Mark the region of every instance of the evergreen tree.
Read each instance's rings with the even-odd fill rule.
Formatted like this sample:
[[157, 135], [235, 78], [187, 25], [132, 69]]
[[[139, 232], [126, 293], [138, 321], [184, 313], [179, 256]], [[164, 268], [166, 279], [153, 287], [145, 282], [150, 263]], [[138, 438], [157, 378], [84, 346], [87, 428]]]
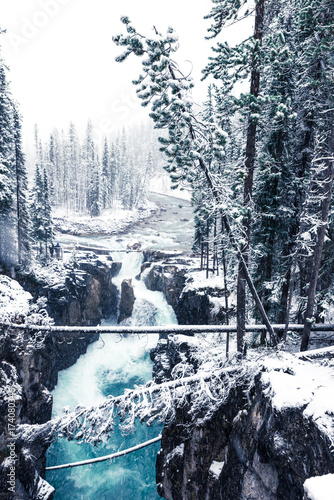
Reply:
[[14, 107], [14, 130], [15, 152], [16, 193], [16, 205], [17, 227], [18, 255], [18, 263], [28, 264], [30, 262], [31, 244], [29, 232], [30, 230], [30, 221], [28, 207], [27, 194], [28, 190], [27, 183], [27, 175], [24, 156], [22, 152], [21, 135], [21, 124], [19, 115], [17, 109]]
[[47, 255], [47, 246], [52, 237], [52, 227], [51, 208], [49, 200], [48, 182], [46, 169], [43, 176], [41, 174], [39, 165], [37, 164], [36, 166], [33, 190], [31, 194], [31, 202], [30, 209], [32, 224], [32, 238], [39, 244], [39, 253], [43, 254], [43, 245], [44, 243], [45, 255]]
[[65, 134], [63, 130], [61, 132], [61, 190], [60, 188], [61, 196], [61, 205], [65, 208], [68, 213], [73, 195], [73, 186], [71, 182], [72, 165], [70, 165], [70, 148], [69, 143]]
[[261, 127], [258, 142], [258, 162], [254, 198], [254, 208], [257, 219], [254, 229], [253, 243], [256, 250], [255, 259], [255, 280], [267, 311], [276, 322], [285, 323], [290, 277], [290, 271], [292, 252], [298, 229], [299, 202], [296, 196], [299, 183], [293, 163], [294, 138], [296, 119], [294, 99], [295, 87], [293, 37], [290, 30], [292, 21], [290, 9], [285, 9], [279, 2], [269, 10], [266, 21], [270, 28], [264, 38], [266, 50], [263, 69], [262, 90], [264, 96], [269, 96], [268, 102], [264, 105], [260, 122]]
[[123, 127], [122, 133], [119, 139], [118, 156], [118, 174], [119, 178], [118, 182], [119, 196], [121, 202], [123, 206], [127, 209], [132, 208], [130, 207], [131, 187], [131, 178], [133, 174], [131, 171], [130, 161], [131, 162], [130, 156], [128, 148], [128, 143], [126, 133]]
[[334, 35], [333, 30], [328, 28], [334, 24], [334, 4], [328, 0], [322, 0], [301, 2], [296, 0], [297, 14], [296, 45], [299, 49], [297, 54], [298, 82], [298, 90], [296, 98], [300, 110], [298, 116], [303, 128], [300, 144], [305, 146], [297, 151], [304, 167], [310, 169], [310, 165], [316, 166], [318, 173], [313, 191], [315, 196], [311, 221], [309, 229], [314, 245], [314, 249], [311, 262], [306, 260], [307, 278], [305, 286], [306, 306], [304, 317], [304, 328], [302, 346], [302, 350], [307, 349], [311, 325], [314, 320], [314, 311], [316, 303], [316, 293], [318, 286], [318, 274], [322, 264], [322, 256], [331, 198], [333, 177], [334, 132], [333, 125], [334, 118], [333, 103], [334, 84], [333, 79], [334, 58], [333, 51]]
[[13, 209], [13, 205], [15, 197], [15, 167], [14, 148], [13, 125], [13, 116], [12, 103], [9, 92], [6, 76], [4, 63], [0, 64], [0, 262], [5, 263], [11, 263], [15, 261], [15, 226]]
[[43, 227], [44, 231], [43, 240], [45, 244], [45, 254], [47, 254], [48, 243], [52, 240], [53, 234], [53, 227], [51, 209], [49, 195], [48, 178], [46, 168], [44, 168], [43, 183]]
[[84, 141], [81, 146], [74, 124], [70, 123], [68, 135], [54, 129], [47, 144], [41, 144], [38, 134], [38, 127], [35, 128], [35, 141], [37, 145], [36, 160], [41, 172], [46, 168], [49, 180], [50, 200], [52, 207], [66, 209], [67, 213], [71, 211], [98, 215], [101, 209], [110, 209], [118, 201], [126, 208], [133, 208], [146, 199], [149, 178], [153, 173], [153, 157], [146, 154], [149, 147], [155, 154], [155, 164], [161, 165], [161, 161], [157, 160], [158, 146], [155, 137], [146, 137], [147, 130], [142, 127], [133, 130], [130, 137], [124, 130], [109, 147], [106, 138], [104, 142], [100, 161], [99, 148], [93, 138], [93, 125], [89, 120]]
[[92, 166], [92, 170], [90, 174], [90, 182], [88, 194], [89, 204], [89, 212], [92, 217], [96, 217], [100, 215], [100, 180], [99, 171], [98, 156]]
[[[333, 18], [333, 7], [327, 2], [302, 2], [296, 1], [288, 5], [284, 2], [278, 2], [272, 5], [270, 32], [266, 43], [270, 49], [265, 68], [264, 90], [271, 98], [266, 108], [262, 137], [256, 198], [258, 217], [254, 233], [257, 246], [257, 255], [261, 256], [256, 265], [258, 282], [263, 289], [267, 304], [278, 321], [288, 323], [295, 278], [298, 271], [299, 292], [294, 296], [299, 301], [298, 318], [301, 322], [306, 316], [306, 297], [316, 274], [310, 261], [319, 241], [317, 228], [324, 226], [322, 201], [326, 194], [326, 185], [331, 182], [328, 171], [323, 179], [325, 168], [316, 168], [313, 162], [324, 156], [317, 145], [321, 136], [322, 148], [327, 149], [328, 157], [332, 155], [329, 142], [332, 119], [331, 115], [333, 88], [330, 72], [333, 67], [332, 46], [332, 37], [324, 36], [329, 20]], [[326, 288], [324, 279], [320, 284], [320, 289]], [[302, 236], [307, 235], [307, 242]]]
[[117, 144], [113, 143], [111, 144], [109, 161], [110, 171], [109, 185], [110, 187], [110, 199], [111, 203], [110, 208], [117, 198], [118, 194], [118, 157], [118, 151]]
[[[221, 82], [223, 94], [227, 95], [234, 109], [247, 117], [247, 127], [245, 148], [243, 184], [243, 207], [242, 230], [244, 237], [244, 244], [242, 250], [244, 262], [249, 266], [249, 256], [251, 233], [251, 221], [255, 160], [256, 162], [256, 149], [257, 131], [262, 99], [260, 95], [260, 73], [262, 54], [262, 45], [264, 30], [265, 5], [269, 0], [257, 0], [255, 7], [255, 24], [253, 36], [233, 48], [229, 47], [228, 43], [219, 43], [213, 49], [216, 55], [210, 58], [210, 62], [204, 72], [204, 76], [212, 75]], [[212, 34], [211, 38], [216, 37], [230, 20], [240, 18], [240, 10], [247, 2], [235, 2], [235, 0], [221, 0], [216, 2], [208, 18], [213, 18], [213, 24], [209, 30]], [[245, 279], [243, 266], [239, 264], [237, 291], [237, 334], [238, 350], [243, 351], [243, 341], [245, 329], [246, 294], [244, 285]], [[250, 90], [248, 94], [243, 94], [237, 99], [231, 94], [234, 84], [242, 78], [250, 78]]]
[[39, 165], [36, 164], [35, 172], [34, 183], [33, 189], [31, 193], [30, 206], [30, 210], [32, 226], [31, 225], [32, 233], [32, 239], [39, 244], [39, 253], [42, 253], [42, 243], [44, 240], [43, 216], [44, 208], [43, 183]]
[[[179, 183], [186, 180], [193, 186], [196, 181], [197, 187], [202, 177], [202, 184], [206, 185], [210, 194], [212, 204], [225, 208], [224, 193], [220, 188], [221, 176], [215, 176], [206, 160], [206, 155], [209, 147], [217, 164], [224, 156], [224, 147], [226, 143], [226, 135], [216, 123], [207, 125], [199, 120], [193, 111], [193, 103], [190, 94], [193, 84], [180, 70], [178, 66], [171, 58], [171, 54], [177, 50], [177, 38], [170, 27], [165, 37], [157, 32], [155, 38], [146, 38], [137, 33], [126, 16], [121, 20], [126, 27], [127, 34], [114, 37], [114, 41], [117, 45], [125, 47], [125, 51], [117, 59], [120, 63], [133, 53], [138, 56], [146, 55], [143, 64], [143, 73], [135, 82], [138, 87], [137, 92], [144, 106], [151, 105], [152, 111], [150, 115], [153, 119], [157, 128], [168, 130], [168, 137], [160, 137], [161, 149], [167, 157], [168, 163], [166, 167], [170, 174], [173, 181]], [[264, 320], [273, 342], [277, 341], [276, 336], [269, 322], [253, 283], [241, 250], [233, 233], [227, 213], [223, 211], [222, 215], [225, 227], [231, 242], [236, 251], [249, 287]]]
[[80, 184], [79, 174], [80, 170], [80, 148], [79, 141], [75, 125], [71, 122], [69, 127], [68, 140], [68, 149], [69, 171], [69, 183], [71, 194], [70, 193], [69, 208], [73, 211], [77, 211], [80, 204], [80, 197], [81, 197], [79, 188]]
[[[216, 56], [211, 58], [204, 75], [211, 74], [223, 83], [221, 90], [224, 117], [231, 115], [231, 110], [244, 114], [249, 112], [245, 149], [244, 206], [247, 199], [252, 202], [244, 216], [250, 218], [250, 210], [254, 212], [256, 221], [253, 225], [254, 265], [257, 288], [260, 290], [265, 307], [275, 320], [288, 321], [293, 286], [295, 269], [299, 270], [300, 319], [306, 317], [310, 321], [310, 302], [315, 302], [316, 267], [320, 267], [321, 257], [320, 242], [324, 235], [318, 232], [327, 224], [324, 218], [326, 204], [329, 200], [328, 186], [332, 183], [329, 167], [314, 169], [314, 158], [331, 158], [333, 153], [329, 145], [331, 137], [333, 81], [330, 75], [333, 70], [333, 32], [328, 30], [333, 20], [333, 4], [327, 1], [303, 2], [297, 0], [288, 3], [283, 0], [262, 2], [257, 0], [255, 11], [255, 35], [257, 30], [258, 10], [265, 7], [261, 40], [255, 36], [234, 48], [218, 43], [215, 49]], [[216, 37], [225, 24], [240, 16], [240, 8], [247, 3], [224, 0], [214, 1], [214, 6], [209, 17], [214, 21], [209, 31]], [[250, 95], [237, 97], [231, 92], [235, 82], [250, 73], [251, 87]], [[308, 256], [298, 255], [302, 234], [309, 235]], [[244, 232], [249, 246], [252, 226], [244, 222]], [[320, 154], [316, 145], [317, 141], [325, 145], [326, 154]], [[255, 125], [259, 124], [260, 133], [252, 133], [252, 120]], [[310, 262], [314, 247], [313, 268]], [[308, 298], [307, 313], [305, 309], [306, 294]], [[255, 191], [252, 197], [252, 186], [255, 180]], [[254, 154], [256, 145], [258, 157]], [[252, 157], [252, 164], [246, 160]]]
[[100, 180], [98, 162], [95, 144], [93, 138], [93, 125], [91, 120], [89, 120], [87, 125], [85, 143], [83, 153], [86, 183], [86, 208], [91, 216], [98, 216], [100, 213], [100, 198], [99, 200], [100, 190], [99, 184]]
[[55, 208], [58, 204], [59, 192], [58, 194], [59, 186], [59, 178], [57, 174], [57, 154], [56, 149], [57, 147], [55, 138], [54, 133], [51, 132], [48, 147], [48, 155], [47, 166], [49, 182], [50, 192], [50, 201]]
[[111, 208], [112, 204], [112, 192], [111, 177], [109, 155], [109, 149], [107, 140], [105, 137], [103, 152], [102, 162], [101, 185], [101, 205], [103, 209]]
[[30, 256], [29, 225], [29, 217], [26, 198], [27, 194], [27, 175], [25, 165], [25, 159], [22, 151], [21, 136], [21, 122], [17, 108], [11, 97], [6, 78], [6, 67], [1, 60], [0, 71], [0, 262], [9, 265], [19, 263], [28, 265]]

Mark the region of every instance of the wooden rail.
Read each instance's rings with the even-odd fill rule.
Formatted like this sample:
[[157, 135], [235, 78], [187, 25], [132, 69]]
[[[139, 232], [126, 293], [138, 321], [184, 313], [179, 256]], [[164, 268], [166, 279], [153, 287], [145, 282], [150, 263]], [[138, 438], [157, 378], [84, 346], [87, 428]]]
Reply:
[[144, 251], [145, 250], [139, 248], [137, 249], [130, 248], [122, 249], [114, 249], [103, 247], [97, 247], [86, 245], [88, 246], [78, 245], [70, 245], [65, 243], [65, 244], [60, 245], [62, 249], [68, 251], [78, 251], [87, 252], [87, 251], [95, 253], [98, 255], [107, 255], [110, 253], [129, 253], [134, 252], [139, 253]]
[[104, 456], [77, 462], [65, 464], [54, 466], [46, 467], [46, 471], [56, 470], [81, 466], [88, 465], [105, 461], [120, 457], [129, 454], [160, 441], [162, 436], [160, 434], [159, 436], [135, 446], [109, 455]]
[[[4, 323], [0, 323], [0, 327], [32, 331], [42, 331], [56, 333], [63, 333], [80, 334], [84, 333], [99, 334], [166, 334], [184, 334], [188, 335], [192, 333], [213, 333], [228, 332], [232, 333], [237, 331], [237, 325], [173, 325], [151, 326], [44, 326]], [[330, 332], [334, 332], [334, 324], [316, 324], [312, 326], [312, 331]], [[255, 324], [253, 325], [246, 325], [246, 332], [260, 332], [266, 330], [266, 326], [262, 324]], [[288, 330], [296, 332], [302, 332], [303, 328], [303, 324], [290, 324]], [[273, 324], [272, 327], [275, 331], [284, 331], [285, 324]]]

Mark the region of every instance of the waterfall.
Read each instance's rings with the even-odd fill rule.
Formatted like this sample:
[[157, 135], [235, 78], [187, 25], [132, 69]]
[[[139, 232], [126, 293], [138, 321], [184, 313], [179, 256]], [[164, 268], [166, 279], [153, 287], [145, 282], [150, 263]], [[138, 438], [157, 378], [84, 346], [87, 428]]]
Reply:
[[[111, 394], [115, 396], [123, 393], [126, 388], [132, 388], [136, 385], [145, 384], [152, 377], [152, 365], [149, 355], [149, 350], [156, 345], [158, 335], [119, 337], [112, 335], [102, 335], [100, 340], [89, 346], [86, 354], [80, 357], [75, 365], [59, 373], [59, 382], [53, 393], [54, 402], [53, 409], [54, 415], [60, 414], [64, 407], [74, 409], [77, 404], [92, 405], [102, 401]], [[47, 472], [46, 478], [56, 489], [55, 500], [79, 499], [90, 500], [122, 500], [159, 499], [156, 489], [155, 472], [155, 461], [160, 445], [156, 444], [111, 462], [110, 461], [76, 468]], [[161, 293], [148, 291], [143, 281], [135, 278], [140, 272], [143, 257], [141, 252], [123, 254], [122, 270], [113, 281], [119, 288], [122, 280], [131, 278], [136, 298], [132, 316], [127, 322], [133, 325], [153, 325], [176, 324], [175, 314]], [[47, 454], [48, 466], [78, 461], [105, 455], [127, 448], [157, 436], [161, 430], [161, 426], [156, 424], [149, 428], [137, 422], [136, 431], [133, 435], [125, 437], [116, 429], [110, 440], [95, 447], [85, 444], [79, 444], [61, 439], [50, 447]], [[104, 324], [115, 324], [117, 318], [112, 318]]]

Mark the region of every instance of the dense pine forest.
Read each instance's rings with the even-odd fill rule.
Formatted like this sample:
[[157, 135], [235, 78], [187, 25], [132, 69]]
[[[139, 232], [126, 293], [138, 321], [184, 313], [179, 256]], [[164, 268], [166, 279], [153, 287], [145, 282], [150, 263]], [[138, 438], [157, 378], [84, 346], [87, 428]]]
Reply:
[[44, 172], [44, 178], [48, 178], [50, 204], [55, 209], [62, 209], [67, 213], [87, 213], [93, 217], [99, 216], [103, 211], [119, 205], [125, 209], [131, 210], [141, 205], [145, 202], [147, 190], [152, 176], [158, 172], [162, 162], [158, 147], [156, 134], [150, 125], [144, 124], [127, 130], [123, 129], [114, 140], [105, 138], [101, 146], [95, 138], [96, 132], [90, 119], [87, 124], [85, 136], [81, 141], [79, 137], [74, 124], [70, 123], [68, 132], [60, 131], [55, 129], [51, 132], [49, 140], [43, 144], [39, 138], [38, 127], [35, 127], [36, 185], [39, 172]]
[[[254, 34], [233, 48], [227, 42], [217, 42], [213, 47], [213, 53], [203, 71], [203, 77], [215, 81], [209, 87], [207, 100], [199, 116], [191, 98], [193, 82], [173, 59], [179, 42], [171, 27], [165, 37], [157, 32], [155, 37], [143, 37], [125, 16], [122, 20], [127, 34], [114, 37], [115, 43], [126, 50], [118, 59], [121, 63], [132, 54], [143, 58], [143, 72], [136, 82], [138, 95], [144, 106], [151, 106], [151, 116], [157, 128], [168, 130], [168, 137], [161, 138], [162, 148], [168, 159], [167, 169], [175, 183], [188, 181], [193, 189], [193, 201], [197, 217], [196, 238], [209, 240], [212, 233], [218, 245], [224, 232], [238, 258], [237, 282], [239, 341], [243, 338], [246, 294], [245, 279], [250, 284], [249, 268], [259, 295], [251, 291], [264, 320], [268, 314], [270, 321], [288, 323], [293, 302], [295, 304], [294, 319], [305, 323], [302, 348], [306, 348], [312, 322], [324, 320], [332, 304], [333, 249], [330, 205], [334, 170], [333, 157], [334, 136], [333, 113], [333, 4], [329, 1], [282, 1], [258, 0], [251, 11], [246, 10], [247, 1], [218, 0], [207, 17], [212, 22], [207, 35], [215, 41], [227, 24], [236, 23], [242, 17], [254, 15]], [[235, 94], [235, 85], [243, 80], [249, 91]]]
[[[305, 324], [303, 348], [307, 347], [309, 329], [314, 321], [323, 321], [330, 316], [333, 305], [333, 213], [331, 198], [334, 169], [333, 160], [334, 135], [333, 114], [333, 26], [334, 8], [331, 0], [258, 0], [248, 9], [246, 0], [213, 0], [212, 10], [208, 12], [208, 38], [212, 40], [213, 51], [203, 72], [203, 78], [208, 84], [207, 98], [201, 107], [192, 100], [193, 81], [177, 62], [178, 39], [171, 27], [165, 36], [155, 29], [155, 34], [146, 37], [132, 25], [128, 17], [121, 18], [126, 34], [113, 37], [116, 43], [126, 51], [117, 59], [121, 62], [132, 54], [143, 58], [143, 71], [136, 81], [137, 93], [143, 104], [151, 109], [150, 115], [160, 133], [160, 154], [154, 144], [155, 136], [148, 125], [140, 131], [122, 131], [115, 139], [107, 138], [102, 145], [94, 141], [93, 126], [89, 121], [84, 139], [79, 139], [74, 123], [65, 131], [52, 130], [49, 141], [41, 141], [36, 126], [35, 137], [36, 162], [30, 195], [28, 190], [25, 160], [21, 142], [21, 121], [17, 106], [8, 88], [5, 64], [0, 67], [0, 155], [0, 259], [3, 264], [29, 264], [31, 243], [38, 244], [41, 253], [52, 237], [52, 210], [60, 208], [70, 212], [89, 213], [93, 218], [118, 203], [129, 210], [143, 203], [150, 178], [162, 160], [175, 186], [190, 186], [196, 218], [194, 250], [199, 251], [209, 245], [214, 256], [213, 271], [222, 265], [229, 276], [234, 276], [238, 299], [237, 310], [240, 340], [246, 319], [247, 282], [251, 281], [264, 310], [249, 309], [256, 320], [267, 316], [271, 322], [286, 323], [292, 320]], [[225, 26], [233, 24], [238, 30], [238, 20], [250, 16], [254, 17], [254, 33], [235, 47], [218, 40]]]

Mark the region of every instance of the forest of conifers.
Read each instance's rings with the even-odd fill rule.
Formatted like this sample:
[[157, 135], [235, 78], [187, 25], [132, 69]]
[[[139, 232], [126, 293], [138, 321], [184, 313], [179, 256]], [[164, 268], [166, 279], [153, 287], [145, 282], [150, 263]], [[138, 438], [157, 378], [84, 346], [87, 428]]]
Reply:
[[[240, 325], [246, 301], [244, 282], [248, 269], [270, 322], [285, 323], [290, 319], [305, 323], [306, 331], [312, 323], [329, 317], [333, 302], [334, 255], [333, 248], [334, 224], [331, 200], [334, 167], [333, 42], [334, 8], [332, 0], [258, 0], [247, 10], [247, 0], [212, 0], [212, 8], [208, 15], [208, 37], [212, 39], [213, 51], [202, 76], [208, 83], [207, 99], [200, 108], [192, 99], [193, 82], [177, 63], [177, 37], [171, 27], [165, 35], [157, 30], [147, 38], [132, 25], [129, 17], [122, 18], [125, 34], [114, 36], [114, 42], [125, 50], [118, 58], [120, 63], [132, 55], [143, 58], [142, 73], [136, 81], [138, 98], [148, 107], [156, 128], [163, 130], [160, 146], [167, 170], [175, 184], [190, 186], [196, 216], [195, 249], [210, 240], [220, 256], [225, 246], [229, 276], [234, 276]], [[141, 169], [137, 169], [136, 153], [127, 154], [124, 137], [112, 144], [106, 140], [99, 154], [92, 138], [92, 124], [88, 125], [86, 137], [80, 146], [72, 124], [65, 139], [55, 130], [47, 145], [41, 145], [36, 132], [36, 160], [34, 197], [41, 197], [28, 204], [26, 173], [20, 138], [20, 119], [7, 87], [5, 66], [1, 66], [0, 75], [0, 156], [0, 220], [1, 234], [0, 257], [2, 261], [24, 262], [31, 239], [47, 241], [52, 233], [51, 212], [53, 207], [64, 207], [71, 211], [88, 211], [93, 217], [112, 205], [117, 197], [126, 208], [133, 208], [145, 195], [146, 179], [154, 169], [154, 158], [149, 154], [140, 160]], [[234, 23], [237, 30], [239, 18], [254, 16], [254, 33], [235, 47], [219, 40], [225, 26]], [[33, 213], [41, 206], [40, 214]], [[235, 92], [236, 85], [243, 90]]]

